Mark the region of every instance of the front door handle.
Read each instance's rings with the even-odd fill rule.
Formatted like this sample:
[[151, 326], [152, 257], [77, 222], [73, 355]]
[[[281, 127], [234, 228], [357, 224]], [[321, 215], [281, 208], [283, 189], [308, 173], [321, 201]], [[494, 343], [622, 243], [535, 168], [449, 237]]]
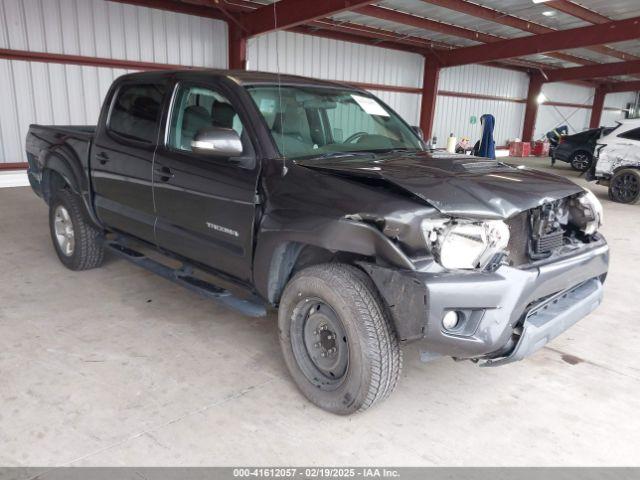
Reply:
[[105, 165], [109, 160], [109, 156], [103, 151], [102, 151], [96, 155], [96, 157], [101, 165]]
[[161, 181], [166, 182], [170, 180], [170, 179], [174, 177], [174, 175], [172, 171], [169, 167], [163, 166], [155, 169], [154, 168], [154, 173], [159, 177]]

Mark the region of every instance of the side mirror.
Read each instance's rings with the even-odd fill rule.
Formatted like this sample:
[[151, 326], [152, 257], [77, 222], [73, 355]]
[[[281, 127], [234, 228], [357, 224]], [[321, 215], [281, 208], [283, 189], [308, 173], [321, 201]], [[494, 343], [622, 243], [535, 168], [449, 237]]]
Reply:
[[243, 154], [243, 150], [242, 141], [236, 131], [228, 128], [214, 127], [210, 127], [199, 130], [191, 143], [192, 151], [198, 153], [214, 157], [237, 157]]
[[419, 126], [411, 126], [412, 131], [419, 137], [419, 139], [424, 141], [424, 134], [422, 130]]

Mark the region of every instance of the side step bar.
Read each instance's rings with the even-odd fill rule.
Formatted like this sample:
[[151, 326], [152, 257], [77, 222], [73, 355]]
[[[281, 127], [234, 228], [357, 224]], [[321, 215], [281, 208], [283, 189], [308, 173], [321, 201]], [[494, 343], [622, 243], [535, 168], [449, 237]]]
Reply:
[[144, 255], [144, 254], [116, 241], [104, 241], [105, 248], [118, 256], [180, 285], [205, 297], [216, 301], [226, 307], [248, 316], [259, 317], [266, 316], [266, 308], [264, 304], [259, 298], [255, 297], [249, 300], [240, 299], [227, 290], [221, 288], [193, 276], [191, 268], [187, 265], [179, 269], [173, 269]]

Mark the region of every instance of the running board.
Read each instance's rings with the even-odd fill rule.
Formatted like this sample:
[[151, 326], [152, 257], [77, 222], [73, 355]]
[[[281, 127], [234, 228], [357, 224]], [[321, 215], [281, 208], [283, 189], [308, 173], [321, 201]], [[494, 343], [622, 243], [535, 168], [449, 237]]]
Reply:
[[249, 300], [240, 299], [227, 290], [193, 276], [191, 266], [185, 265], [179, 269], [173, 269], [117, 241], [105, 241], [105, 248], [118, 256], [180, 285], [205, 297], [216, 301], [226, 307], [248, 316], [255, 317], [261, 317], [266, 316], [266, 308], [264, 304], [259, 298], [255, 297]]

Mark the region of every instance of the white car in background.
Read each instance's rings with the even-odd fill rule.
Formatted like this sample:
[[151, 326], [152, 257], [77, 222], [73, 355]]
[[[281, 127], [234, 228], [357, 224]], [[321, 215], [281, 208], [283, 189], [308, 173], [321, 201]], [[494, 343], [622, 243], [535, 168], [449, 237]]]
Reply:
[[640, 118], [621, 121], [619, 126], [598, 141], [595, 153], [597, 159], [594, 167], [588, 175], [587, 180], [597, 180], [598, 183], [609, 187], [609, 197], [614, 201], [622, 203], [640, 203]]

